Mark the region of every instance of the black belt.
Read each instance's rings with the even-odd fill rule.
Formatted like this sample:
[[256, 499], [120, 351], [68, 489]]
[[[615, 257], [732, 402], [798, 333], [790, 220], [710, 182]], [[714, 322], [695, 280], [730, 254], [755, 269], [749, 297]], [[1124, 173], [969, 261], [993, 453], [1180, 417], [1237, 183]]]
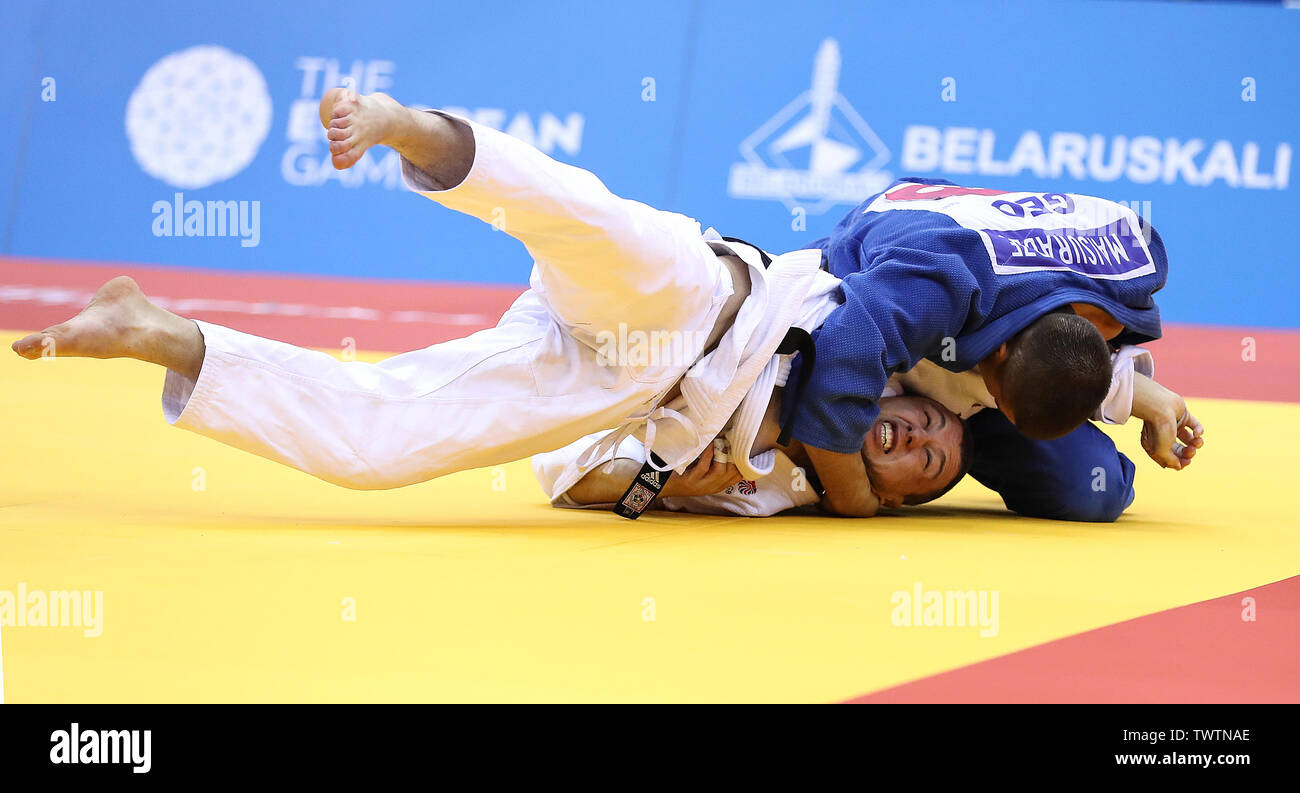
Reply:
[[[647, 449], [647, 459], [623, 495], [615, 505], [613, 511], [620, 516], [635, 520], [650, 507], [661, 492], [674, 472], [670, 470], [659, 470], [654, 467], [667, 465], [654, 451]], [[797, 352], [803, 356], [798, 379], [799, 392], [804, 394], [815, 364], [815, 346], [809, 332], [802, 328], [790, 327], [774, 353], [788, 356]], [[765, 269], [771, 266], [772, 258], [760, 248], [739, 238], [723, 237], [724, 241], [747, 245], [757, 251]], [[793, 414], [782, 427], [777, 443], [783, 446], [790, 443], [793, 427]]]
[[[797, 352], [803, 357], [799, 373], [797, 394], [801, 395], [805, 394], [812, 374], [816, 356], [814, 342], [808, 331], [802, 328], [791, 327], [776, 350], [777, 354], [788, 355]], [[793, 411], [782, 427], [777, 440], [778, 445], [786, 446], [791, 442], [793, 426]]]

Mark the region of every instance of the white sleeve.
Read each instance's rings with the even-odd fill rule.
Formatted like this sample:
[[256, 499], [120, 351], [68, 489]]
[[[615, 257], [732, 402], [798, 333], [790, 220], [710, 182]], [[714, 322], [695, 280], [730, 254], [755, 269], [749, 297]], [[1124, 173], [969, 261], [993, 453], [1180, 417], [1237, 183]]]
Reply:
[[613, 503], [585, 505], [577, 504], [567, 492], [589, 472], [615, 459], [629, 459], [641, 464], [645, 461], [644, 445], [634, 437], [625, 438], [616, 449], [611, 449], [598, 459], [589, 461], [586, 465], [580, 465], [579, 460], [590, 447], [596, 444], [611, 430], [592, 434], [579, 439], [560, 449], [532, 456], [532, 464], [536, 478], [553, 505], [558, 507], [585, 508], [611, 507]]
[[1093, 420], [1113, 424], [1124, 424], [1131, 415], [1133, 398], [1133, 383], [1135, 371], [1149, 377], [1154, 377], [1154, 363], [1150, 352], [1140, 347], [1129, 345], [1125, 345], [1112, 355], [1112, 379], [1109, 393], [1100, 407], [1092, 416]]
[[[819, 501], [819, 497], [808, 482], [806, 476], [784, 454], [776, 452], [773, 473], [754, 481], [743, 482], [718, 495], [675, 497], [661, 496], [653, 506], [658, 509], [701, 514], [764, 517]], [[554, 507], [584, 509], [609, 509], [613, 503], [579, 504], [568, 495], [568, 490], [588, 472], [615, 457], [643, 463], [645, 458], [644, 447], [637, 439], [630, 437], [624, 440], [618, 448], [585, 466], [577, 466], [577, 460], [586, 449], [605, 433], [599, 433], [579, 440], [559, 450], [532, 456], [533, 467], [539, 481]]]
[[703, 496], [661, 498], [662, 508], [699, 514], [734, 515], [749, 517], [766, 517], [794, 508], [817, 503], [821, 499], [808, 480], [806, 472], [798, 468], [783, 452], [775, 451], [772, 473], [755, 480], [747, 480], [731, 487], [722, 493]]

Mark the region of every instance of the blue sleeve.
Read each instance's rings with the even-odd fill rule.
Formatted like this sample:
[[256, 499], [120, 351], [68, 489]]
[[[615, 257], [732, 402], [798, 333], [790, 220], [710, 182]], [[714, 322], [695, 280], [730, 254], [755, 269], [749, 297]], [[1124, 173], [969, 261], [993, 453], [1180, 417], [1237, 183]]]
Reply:
[[843, 304], [835, 309], [815, 334], [816, 362], [806, 389], [796, 395], [793, 411], [793, 437], [808, 445], [834, 452], [850, 453], [858, 450], [880, 411], [876, 403], [892, 373], [909, 370], [924, 356], [940, 353], [944, 337], [957, 337], [975, 306], [980, 292], [975, 278], [959, 256], [909, 248], [891, 248], [858, 272], [851, 272], [842, 279]]
[[1001, 495], [1008, 509], [1025, 516], [1061, 520], [1113, 523], [1134, 500], [1134, 465], [1127, 457], [1118, 452], [1112, 440], [1092, 423], [1087, 422], [1063, 438], [1051, 441], [1032, 440], [1019, 433], [999, 410], [984, 409], [968, 420], [974, 439], [975, 454], [970, 473], [978, 481]]

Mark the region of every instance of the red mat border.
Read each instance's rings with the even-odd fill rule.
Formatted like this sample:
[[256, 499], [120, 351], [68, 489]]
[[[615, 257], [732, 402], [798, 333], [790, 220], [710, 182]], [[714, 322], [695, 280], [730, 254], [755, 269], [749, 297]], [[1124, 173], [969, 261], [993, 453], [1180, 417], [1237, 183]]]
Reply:
[[[924, 703], [1300, 703], [1300, 575], [1249, 590], [1156, 613], [1079, 634], [848, 700], [857, 704]], [[1254, 621], [1244, 619], [1247, 598], [1253, 599]]]

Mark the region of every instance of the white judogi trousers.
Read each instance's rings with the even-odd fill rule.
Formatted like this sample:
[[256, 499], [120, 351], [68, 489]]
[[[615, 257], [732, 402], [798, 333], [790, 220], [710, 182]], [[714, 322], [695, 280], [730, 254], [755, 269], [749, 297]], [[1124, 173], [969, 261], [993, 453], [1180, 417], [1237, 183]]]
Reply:
[[[165, 419], [176, 425], [346, 487], [368, 489], [400, 487], [465, 469], [500, 464], [559, 448], [587, 434], [637, 421], [643, 429], [654, 421], [656, 407], [699, 355], [612, 357], [602, 353], [602, 334], [673, 333], [703, 342], [732, 291], [731, 276], [692, 219], [615, 196], [592, 173], [557, 162], [508, 135], [470, 122], [477, 150], [471, 171], [460, 185], [440, 192], [415, 166], [402, 161], [407, 186], [438, 203], [494, 224], [522, 242], [534, 258], [530, 287], [491, 329], [375, 363], [343, 362], [324, 354], [197, 320], [207, 351], [197, 381], [168, 370], [162, 398]], [[820, 260], [798, 251], [771, 277], [755, 271], [756, 288], [737, 316], [746, 333], [729, 332], [687, 391], [699, 405], [669, 412], [677, 425], [663, 437], [678, 441], [671, 468], [691, 462], [735, 408], [747, 386], [734, 380], [754, 376], [785, 332]]]
[[[472, 170], [459, 186], [439, 192], [417, 168], [403, 160], [403, 175], [410, 188], [443, 205], [497, 225], [522, 242], [535, 260], [529, 287], [493, 328], [376, 363], [342, 362], [329, 355], [198, 321], [207, 348], [201, 371], [195, 382], [168, 370], [162, 403], [168, 422], [349, 488], [396, 488], [468, 468], [499, 464], [558, 448], [588, 433], [619, 425], [629, 416], [652, 407], [695, 360], [617, 361], [598, 354], [598, 333], [675, 331], [689, 338], [706, 338], [732, 288], [730, 274], [703, 239], [697, 221], [613, 195], [593, 174], [555, 161], [510, 136], [472, 123], [476, 149]], [[467, 259], [464, 272], [472, 273], [476, 263]]]

